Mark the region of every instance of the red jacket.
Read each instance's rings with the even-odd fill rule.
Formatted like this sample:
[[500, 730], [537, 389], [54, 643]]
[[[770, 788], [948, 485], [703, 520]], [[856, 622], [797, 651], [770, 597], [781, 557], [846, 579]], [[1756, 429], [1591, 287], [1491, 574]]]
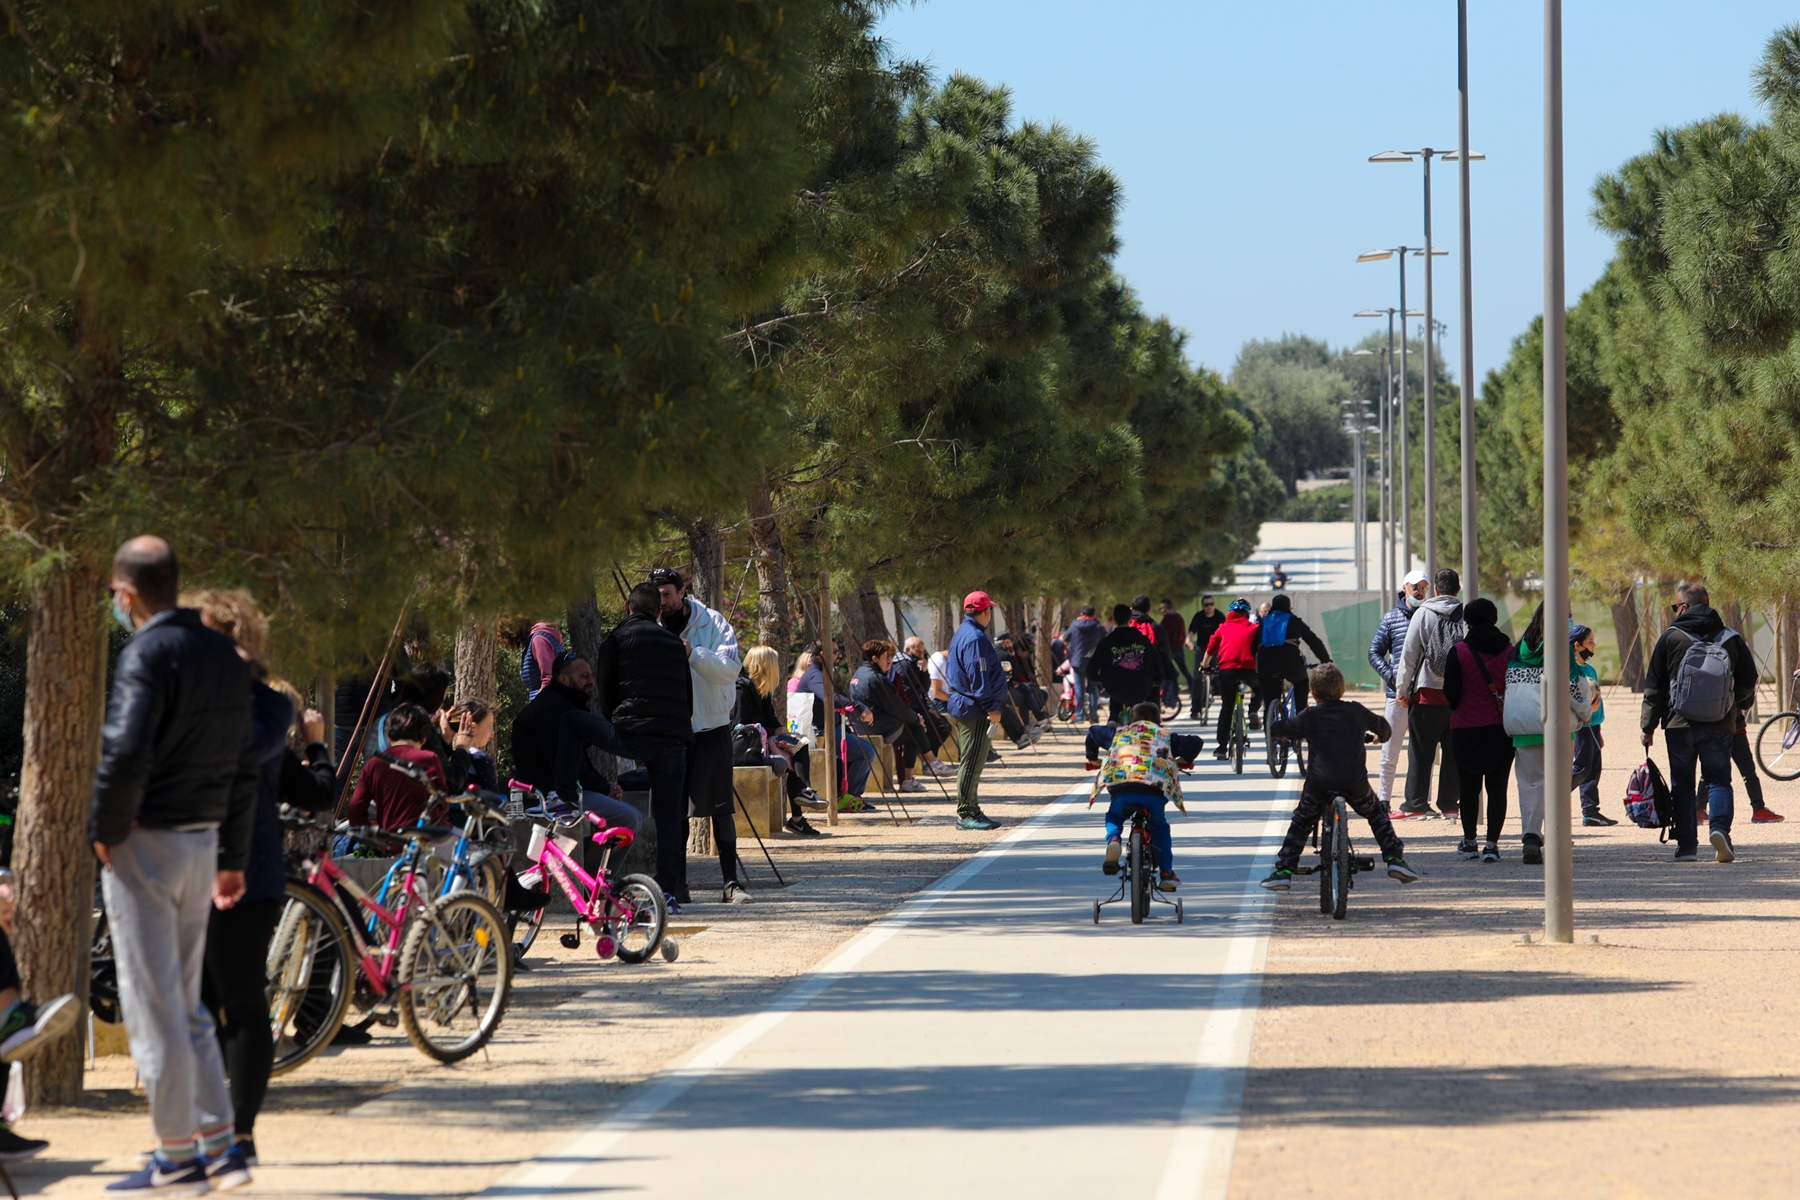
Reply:
[[1258, 631], [1257, 626], [1250, 623], [1246, 614], [1238, 611], [1226, 613], [1226, 619], [1214, 633], [1207, 644], [1207, 654], [1215, 657], [1220, 670], [1254, 670], [1256, 665], [1253, 641]]

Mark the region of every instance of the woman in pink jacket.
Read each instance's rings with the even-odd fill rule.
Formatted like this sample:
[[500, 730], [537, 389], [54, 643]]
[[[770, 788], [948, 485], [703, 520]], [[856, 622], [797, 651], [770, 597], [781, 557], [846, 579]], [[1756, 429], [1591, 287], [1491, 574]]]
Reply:
[[[1467, 630], [1463, 640], [1456, 642], [1446, 660], [1443, 690], [1453, 710], [1449, 726], [1451, 743], [1461, 781], [1461, 811], [1464, 833], [1457, 852], [1465, 860], [1499, 861], [1498, 841], [1507, 813], [1507, 783], [1514, 756], [1513, 742], [1501, 723], [1510, 640], [1497, 629], [1498, 610], [1492, 600], [1481, 598], [1464, 607]], [[1475, 840], [1481, 787], [1485, 778], [1487, 793], [1487, 841], [1478, 853]]]

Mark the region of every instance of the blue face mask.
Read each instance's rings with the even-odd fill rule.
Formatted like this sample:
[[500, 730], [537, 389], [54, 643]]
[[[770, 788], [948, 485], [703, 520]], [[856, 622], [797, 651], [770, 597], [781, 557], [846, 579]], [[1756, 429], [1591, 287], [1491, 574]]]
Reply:
[[115, 592], [112, 597], [112, 611], [115, 619], [122, 628], [129, 633], [135, 631], [129, 611], [122, 607], [119, 595]]
[[1408, 609], [1417, 609], [1422, 602], [1410, 592], [1406, 592], [1405, 601]]

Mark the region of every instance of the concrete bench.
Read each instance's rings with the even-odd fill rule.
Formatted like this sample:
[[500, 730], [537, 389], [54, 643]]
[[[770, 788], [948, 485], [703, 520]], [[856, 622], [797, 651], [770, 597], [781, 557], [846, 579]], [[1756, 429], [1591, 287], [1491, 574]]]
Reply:
[[739, 836], [759, 835], [765, 839], [780, 831], [785, 818], [785, 790], [778, 775], [766, 765], [733, 768], [733, 784], [741, 804], [734, 804], [734, 823]]

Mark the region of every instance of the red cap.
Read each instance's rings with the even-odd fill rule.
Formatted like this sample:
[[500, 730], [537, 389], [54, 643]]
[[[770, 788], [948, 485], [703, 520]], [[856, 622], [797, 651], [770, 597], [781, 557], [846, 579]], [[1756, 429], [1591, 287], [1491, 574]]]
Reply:
[[965, 597], [963, 607], [966, 612], [979, 612], [988, 610], [994, 607], [994, 603], [990, 596], [984, 591], [977, 590], [970, 593]]

